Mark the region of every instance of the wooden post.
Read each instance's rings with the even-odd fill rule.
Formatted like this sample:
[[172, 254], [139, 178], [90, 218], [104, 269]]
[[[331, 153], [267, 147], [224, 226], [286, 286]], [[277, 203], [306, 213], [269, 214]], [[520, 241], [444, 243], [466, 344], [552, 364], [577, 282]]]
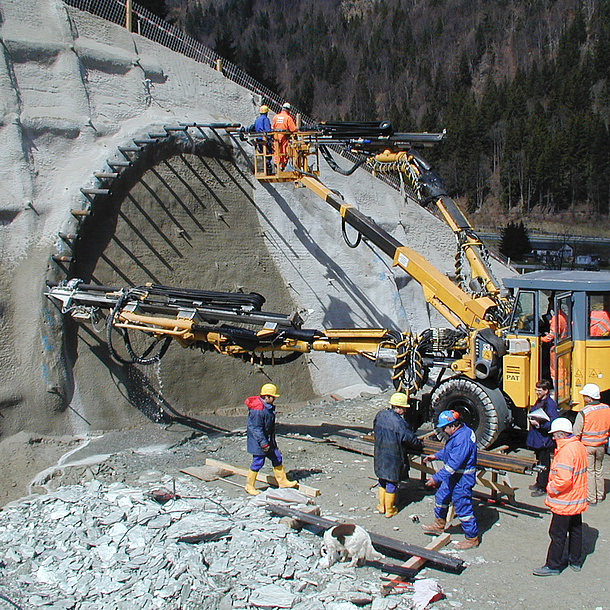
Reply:
[[125, 9], [126, 12], [125, 17], [125, 25], [126, 29], [131, 32], [132, 28], [132, 0], [126, 0]]

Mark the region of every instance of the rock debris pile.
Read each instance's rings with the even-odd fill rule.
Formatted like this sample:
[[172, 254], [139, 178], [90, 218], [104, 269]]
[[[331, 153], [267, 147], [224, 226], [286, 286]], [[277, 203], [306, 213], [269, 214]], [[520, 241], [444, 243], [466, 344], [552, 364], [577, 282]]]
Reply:
[[61, 487], [50, 494], [30, 497], [6, 507], [0, 514], [0, 596], [14, 607], [92, 610], [114, 608], [140, 610], [156, 608], [170, 609], [291, 608], [295, 610], [347, 610], [364, 606], [378, 610], [410, 607], [410, 598], [404, 594], [383, 598], [379, 595], [381, 574], [370, 568], [352, 568], [342, 563], [325, 570], [319, 567], [322, 538], [306, 530], [297, 532], [281, 522], [264, 508], [266, 494], [253, 498], [228, 499], [222, 491], [180, 480], [182, 495], [162, 504], [151, 497], [150, 490], [116, 482], [106, 485], [95, 479], [86, 483]]

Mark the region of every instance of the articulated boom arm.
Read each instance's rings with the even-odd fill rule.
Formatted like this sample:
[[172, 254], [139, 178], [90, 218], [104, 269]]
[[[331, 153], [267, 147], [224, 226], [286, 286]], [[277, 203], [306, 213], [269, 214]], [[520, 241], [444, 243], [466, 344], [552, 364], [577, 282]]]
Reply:
[[[314, 131], [302, 131], [284, 135], [289, 138], [286, 151], [290, 163], [284, 168], [277, 166], [270, 172], [271, 147], [266, 144], [263, 151], [259, 145], [255, 154], [255, 177], [264, 182], [296, 182], [308, 188], [340, 212], [343, 223], [351, 226], [393, 259], [394, 265], [401, 267], [422, 286], [426, 300], [430, 303], [456, 328], [466, 329], [497, 328], [503, 325], [510, 311], [510, 302], [501, 295], [499, 285], [491, 272], [485, 247], [476, 234], [472, 226], [454, 201], [446, 194], [443, 182], [424, 159], [414, 150], [414, 146], [429, 146], [443, 139], [444, 134], [414, 133], [395, 134], [389, 123], [323, 123]], [[370, 165], [373, 173], [395, 173], [408, 182], [415, 197], [423, 205], [434, 200], [440, 212], [456, 236], [459, 249], [456, 259], [456, 284], [444, 276], [415, 251], [401, 244], [373, 221], [345, 203], [319, 180], [319, 151], [334, 170], [348, 175], [365, 162]], [[339, 145], [360, 156], [352, 169], [344, 171], [335, 163], [328, 149], [329, 145]], [[254, 138], [260, 138], [261, 134], [249, 134]], [[464, 258], [468, 269], [467, 275], [463, 260]]]
[[[426, 160], [414, 148], [431, 146], [443, 140], [446, 133], [394, 133], [390, 122], [376, 123], [321, 123], [321, 146], [330, 141], [341, 145], [350, 151], [364, 157], [372, 172], [399, 175], [402, 181], [408, 184], [415, 199], [423, 206], [434, 200], [439, 211], [454, 233], [458, 242], [459, 254], [456, 260], [458, 285], [467, 292], [480, 296], [489, 296], [501, 306], [505, 305], [500, 294], [500, 286], [490, 268], [486, 249], [468, 220], [455, 202], [448, 196], [443, 181]], [[470, 283], [466, 281], [462, 261], [462, 254], [469, 266]], [[324, 154], [325, 159], [333, 166], [328, 154]]]
[[[298, 314], [287, 315], [261, 311], [265, 298], [259, 294], [225, 293], [150, 285], [122, 290], [98, 285], [89, 285], [76, 279], [58, 283], [49, 283], [46, 292], [47, 297], [59, 305], [62, 312], [78, 320], [88, 320], [95, 326], [103, 322], [111, 357], [121, 364], [150, 364], [157, 361], [164, 355], [172, 339], [184, 347], [194, 347], [234, 357], [257, 364], [282, 364], [294, 360], [304, 353], [315, 351], [362, 356], [383, 367], [393, 369], [393, 379], [411, 386], [421, 372], [408, 370], [412, 363], [400, 358], [398, 353], [411, 340], [397, 332], [379, 328], [318, 330], [301, 328], [302, 321]], [[134, 348], [133, 331], [148, 338], [148, 346]], [[116, 333], [122, 337], [126, 353], [121, 355], [113, 344]]]
[[489, 297], [473, 297], [462, 290], [415, 251], [401, 243], [375, 223], [352, 206], [339, 199], [337, 195], [320, 182], [318, 178], [302, 175], [297, 177], [298, 181], [320, 197], [338, 211], [343, 220], [386, 254], [392, 258], [394, 265], [400, 267], [421, 285], [426, 299], [436, 309], [456, 328], [469, 329], [496, 328], [496, 323], [490, 318], [489, 313], [495, 306], [495, 302]]
[[[500, 294], [500, 286], [490, 268], [487, 250], [469, 221], [454, 200], [447, 195], [443, 181], [422, 157], [415, 151], [386, 151], [375, 154], [368, 162], [374, 173], [397, 173], [410, 185], [416, 199], [422, 205], [427, 205], [430, 201], [434, 201], [440, 213], [456, 236], [459, 251], [456, 260], [457, 282], [464, 290], [473, 294], [490, 296], [501, 308], [505, 309], [510, 306]], [[466, 281], [462, 260], [464, 256], [469, 268], [470, 282]]]

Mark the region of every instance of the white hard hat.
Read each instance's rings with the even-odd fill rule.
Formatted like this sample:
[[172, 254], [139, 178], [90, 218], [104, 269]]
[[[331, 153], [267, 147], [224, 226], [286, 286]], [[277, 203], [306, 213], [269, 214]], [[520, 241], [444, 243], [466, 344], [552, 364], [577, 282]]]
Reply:
[[572, 423], [566, 418], [557, 418], [551, 422], [550, 433], [559, 432], [564, 432], [572, 435], [573, 430]]
[[587, 383], [578, 393], [584, 396], [587, 396], [595, 400], [600, 400], [600, 390], [597, 384], [591, 383]]
[[290, 103], [286, 102], [282, 105], [282, 108], [289, 110], [291, 109], [291, 107]]

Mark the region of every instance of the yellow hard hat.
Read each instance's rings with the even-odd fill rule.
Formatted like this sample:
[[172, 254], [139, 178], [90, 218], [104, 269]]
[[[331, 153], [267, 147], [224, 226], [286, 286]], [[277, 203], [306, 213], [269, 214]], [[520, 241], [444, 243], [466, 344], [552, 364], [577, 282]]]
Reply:
[[391, 396], [389, 401], [390, 405], [405, 408], [409, 408], [408, 397], [407, 393], [397, 392]]
[[277, 386], [275, 384], [267, 383], [262, 386], [260, 392], [260, 396], [272, 396], [276, 398], [280, 396]]
[[263, 114], [267, 114], [269, 110], [269, 109], [267, 105], [263, 105], [259, 107], [259, 112]]

